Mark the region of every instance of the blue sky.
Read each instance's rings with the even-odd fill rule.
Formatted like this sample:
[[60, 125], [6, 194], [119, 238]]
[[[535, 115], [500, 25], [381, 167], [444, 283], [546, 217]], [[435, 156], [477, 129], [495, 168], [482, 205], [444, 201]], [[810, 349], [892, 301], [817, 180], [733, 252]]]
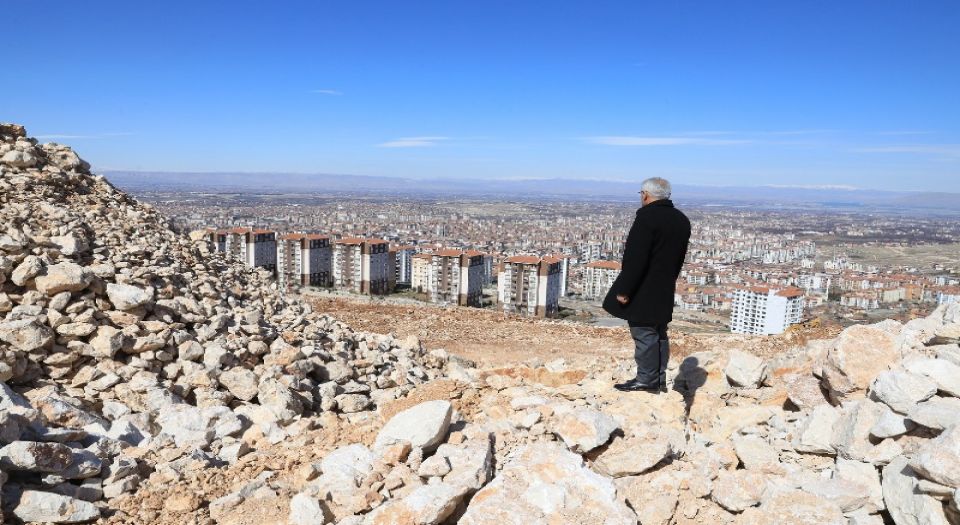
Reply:
[[71, 144], [98, 169], [174, 171], [290, 171], [414, 177], [569, 178], [639, 180], [656, 174], [689, 184], [847, 186], [882, 189], [960, 191], [960, 1], [609, 1], [223, 2], [33, 1], [5, 4], [3, 80], [0, 84], [0, 120], [20, 122], [42, 140]]

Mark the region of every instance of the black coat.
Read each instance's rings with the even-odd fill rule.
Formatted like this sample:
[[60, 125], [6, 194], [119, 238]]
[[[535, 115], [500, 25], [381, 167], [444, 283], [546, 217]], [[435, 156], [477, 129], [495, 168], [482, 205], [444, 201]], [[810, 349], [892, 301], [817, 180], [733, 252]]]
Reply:
[[[603, 303], [604, 310], [616, 317], [644, 325], [665, 325], [671, 321], [674, 303], [675, 285], [685, 258], [691, 231], [690, 221], [683, 213], [675, 208], [669, 199], [662, 199], [651, 203], [637, 210], [636, 216], [626, 240], [621, 272], [612, 285]], [[616, 298], [619, 294], [631, 298], [626, 305], [621, 305]]]

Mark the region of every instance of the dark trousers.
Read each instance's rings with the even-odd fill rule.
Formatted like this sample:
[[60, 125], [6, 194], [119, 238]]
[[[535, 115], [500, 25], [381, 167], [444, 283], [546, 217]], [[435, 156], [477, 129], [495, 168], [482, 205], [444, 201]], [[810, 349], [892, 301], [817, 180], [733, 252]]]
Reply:
[[630, 332], [635, 344], [635, 351], [634, 355], [637, 366], [636, 381], [650, 385], [658, 384], [662, 386], [666, 386], [666, 371], [669, 358], [669, 344], [666, 325], [640, 325], [629, 321]]

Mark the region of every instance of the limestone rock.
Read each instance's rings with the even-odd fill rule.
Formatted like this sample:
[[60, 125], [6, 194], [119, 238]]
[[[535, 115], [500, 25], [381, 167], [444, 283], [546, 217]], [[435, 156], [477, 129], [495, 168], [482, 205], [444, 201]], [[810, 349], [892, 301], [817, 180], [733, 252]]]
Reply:
[[31, 490], [25, 490], [22, 494], [13, 511], [14, 516], [25, 522], [58, 523], [79, 523], [91, 521], [100, 517], [99, 509], [91, 503], [67, 496], [46, 492]]
[[441, 482], [434, 484], [420, 486], [402, 498], [393, 500], [377, 508], [367, 516], [364, 523], [371, 525], [406, 525], [410, 524], [427, 525], [436, 525], [441, 523], [453, 513], [463, 496], [463, 490]]
[[234, 396], [244, 401], [250, 401], [257, 396], [259, 389], [258, 376], [253, 372], [244, 368], [236, 367], [222, 373], [218, 378], [221, 384]]
[[607, 442], [613, 432], [619, 428], [617, 421], [610, 416], [597, 410], [586, 408], [578, 408], [557, 418], [552, 426], [551, 430], [558, 435], [571, 450], [582, 452], [587, 452]]
[[902, 415], [896, 413], [889, 409], [885, 409], [876, 422], [870, 430], [870, 434], [875, 437], [881, 439], [895, 437], [902, 435], [916, 428], [916, 424]]
[[641, 474], [651, 469], [669, 456], [672, 452], [671, 442], [666, 438], [659, 435], [650, 435], [646, 436], [634, 436], [623, 438], [615, 438], [611, 443], [596, 459], [593, 466], [595, 470], [616, 478]]
[[719, 474], [714, 482], [714, 487], [711, 497], [714, 502], [731, 512], [741, 512], [759, 503], [762, 498], [767, 486], [767, 475], [758, 471], [739, 470], [731, 471], [724, 470]]
[[832, 439], [835, 428], [841, 413], [831, 405], [818, 405], [798, 426], [793, 445], [796, 450], [803, 452], [819, 454], [834, 454], [835, 450]]
[[860, 397], [876, 376], [891, 366], [900, 356], [896, 339], [891, 333], [876, 325], [854, 325], [843, 330], [827, 353], [826, 361], [823, 366], [823, 377], [825, 385], [833, 398], [837, 400]]
[[921, 359], [905, 363], [905, 368], [911, 372], [927, 377], [936, 383], [938, 389], [942, 392], [951, 396], [960, 397], [960, 365], [945, 359]]
[[779, 456], [778, 451], [763, 439], [754, 435], [742, 435], [738, 434], [733, 436], [733, 445], [737, 456], [746, 469], [751, 470], [765, 470], [769, 471], [779, 465]]
[[927, 400], [914, 406], [907, 414], [908, 419], [916, 423], [925, 427], [937, 430], [941, 430], [960, 423], [960, 399], [956, 398], [946, 398], [935, 396]]
[[92, 279], [92, 275], [82, 267], [72, 262], [62, 262], [57, 264], [47, 267], [45, 275], [38, 276], [34, 281], [37, 290], [46, 295], [51, 297], [61, 292], [68, 291], [73, 292], [82, 290], [88, 286]]
[[452, 406], [448, 401], [440, 400], [421, 403], [398, 413], [392, 417], [380, 431], [376, 437], [375, 448], [380, 448], [401, 441], [407, 441], [415, 448], [430, 450], [434, 449], [445, 437], [449, 427], [452, 415]]
[[938, 437], [923, 444], [908, 464], [912, 469], [925, 478], [955, 489], [960, 488], [960, 426], [955, 425], [943, 431]]
[[48, 327], [38, 322], [34, 319], [22, 319], [10, 321], [0, 322], [0, 341], [5, 342], [22, 351], [29, 352], [49, 346], [54, 341], [54, 332]]
[[154, 292], [153, 288], [142, 288], [135, 286], [126, 284], [108, 283], [106, 287], [106, 292], [111, 303], [119, 310], [130, 310], [149, 303], [153, 298]]
[[750, 388], [755, 388], [759, 387], [765, 378], [767, 368], [765, 362], [760, 358], [750, 354], [737, 350], [731, 350], [728, 363], [724, 371], [728, 380], [735, 386]]
[[916, 490], [918, 479], [913, 469], [909, 466], [907, 458], [902, 456], [890, 462], [882, 471], [882, 487], [885, 503], [888, 511], [897, 525], [949, 525], [942, 504], [932, 497]]
[[856, 401], [851, 401], [844, 404], [832, 436], [831, 443], [839, 455], [847, 459], [866, 461], [869, 454], [874, 446], [870, 440], [870, 432], [882, 413], [882, 406], [867, 399]]
[[528, 525], [546, 525], [558, 523], [602, 523], [606, 525], [635, 525], [638, 517], [618, 498], [613, 481], [586, 468], [580, 456], [552, 443], [539, 443], [524, 446], [512, 452], [499, 475], [475, 495], [458, 523], [462, 525], [485, 525], [491, 523], [522, 523]]
[[898, 413], [905, 414], [916, 404], [933, 396], [937, 391], [937, 384], [923, 376], [902, 371], [884, 371], [879, 374], [871, 385], [871, 394]]
[[778, 494], [766, 500], [757, 508], [748, 508], [737, 520], [737, 525], [848, 525], [848, 520], [837, 506], [814, 495], [801, 491], [786, 491]]

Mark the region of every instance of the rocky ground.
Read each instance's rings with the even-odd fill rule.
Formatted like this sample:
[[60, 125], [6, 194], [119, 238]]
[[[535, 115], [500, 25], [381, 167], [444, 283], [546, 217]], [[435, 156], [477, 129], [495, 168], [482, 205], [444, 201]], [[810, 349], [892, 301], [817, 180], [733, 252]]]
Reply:
[[[78, 523], [307, 524], [740, 524], [935, 525], [960, 523], [960, 306], [941, 307], [926, 319], [851, 327], [827, 340], [797, 335], [766, 340], [677, 335], [667, 394], [619, 393], [609, 385], [630, 375], [629, 342], [621, 332], [536, 321], [504, 321], [507, 331], [437, 318], [422, 334], [411, 316], [380, 314], [372, 328], [361, 310], [349, 323], [389, 335], [353, 330], [320, 308], [279, 297], [267, 277], [223, 260], [202, 242], [176, 236], [157, 213], [112, 188], [67, 147], [33, 142], [19, 126], [0, 124], [0, 504], [6, 522]], [[470, 329], [478, 346], [485, 333], [514, 333], [489, 345], [534, 346], [530, 354], [459, 352], [454, 336]]]

